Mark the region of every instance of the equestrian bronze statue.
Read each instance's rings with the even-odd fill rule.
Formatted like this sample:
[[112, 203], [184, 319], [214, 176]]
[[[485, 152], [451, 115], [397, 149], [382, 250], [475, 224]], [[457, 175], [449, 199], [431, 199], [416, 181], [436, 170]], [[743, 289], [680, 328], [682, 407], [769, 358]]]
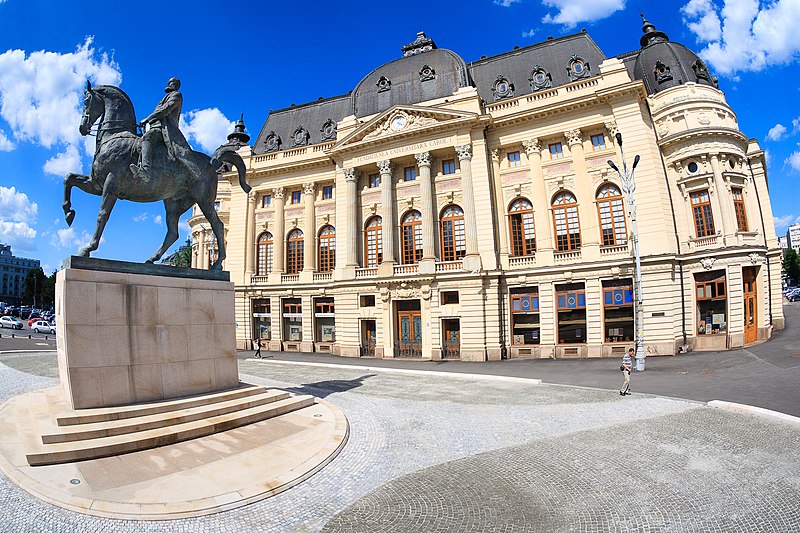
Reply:
[[83, 136], [89, 134], [93, 124], [100, 119], [96, 137], [96, 148], [90, 175], [70, 173], [65, 176], [63, 207], [67, 224], [71, 226], [76, 213], [71, 208], [71, 190], [74, 186], [88, 193], [102, 197], [95, 231], [88, 245], [77, 253], [84, 257], [97, 249], [104, 229], [117, 199], [121, 199], [144, 203], [163, 200], [165, 208], [167, 232], [163, 243], [146, 262], [156, 262], [178, 238], [179, 217], [196, 203], [209, 223], [217, 240], [218, 256], [210, 268], [219, 270], [226, 256], [223, 224], [217, 215], [214, 205], [218, 180], [217, 172], [225, 162], [237, 169], [239, 183], [243, 190], [249, 193], [251, 188], [245, 181], [245, 164], [232, 145], [222, 145], [211, 156], [192, 150], [178, 127], [182, 97], [178, 91], [181, 82], [172, 77], [165, 90], [167, 94], [151, 115], [141, 122], [151, 125], [144, 138], [139, 134], [133, 106], [128, 96], [120, 88], [105, 85], [94, 87], [88, 82], [84, 95], [83, 114], [79, 130]]

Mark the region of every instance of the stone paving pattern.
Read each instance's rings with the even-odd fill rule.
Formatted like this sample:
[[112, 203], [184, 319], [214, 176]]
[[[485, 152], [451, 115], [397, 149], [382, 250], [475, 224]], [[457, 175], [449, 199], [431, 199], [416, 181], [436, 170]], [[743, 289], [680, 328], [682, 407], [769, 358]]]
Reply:
[[[34, 499], [0, 476], [0, 531], [179, 531], [183, 532], [256, 531], [793, 531], [800, 530], [800, 453], [800, 428], [760, 417], [719, 411], [699, 403], [637, 394], [622, 398], [614, 391], [441, 375], [408, 375], [343, 367], [329, 368], [265, 360], [240, 360], [242, 380], [321, 396], [342, 408], [350, 422], [350, 440], [338, 458], [307, 481], [274, 497], [235, 510], [192, 519], [147, 522], [104, 519], [63, 510]], [[54, 352], [0, 354], [0, 402], [27, 390], [52, 386], [56, 360]]]

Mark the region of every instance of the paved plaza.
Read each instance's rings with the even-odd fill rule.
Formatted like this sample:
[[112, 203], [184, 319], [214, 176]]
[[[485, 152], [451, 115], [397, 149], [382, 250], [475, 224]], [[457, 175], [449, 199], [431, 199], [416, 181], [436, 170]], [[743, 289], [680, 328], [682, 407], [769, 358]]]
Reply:
[[[241, 380], [320, 396], [342, 408], [350, 422], [350, 439], [340, 455], [313, 477], [284, 493], [238, 509], [191, 519], [143, 522], [106, 519], [66, 511], [37, 500], [1, 477], [0, 482], [0, 527], [4, 531], [392, 531], [787, 531], [800, 529], [800, 453], [800, 426], [767, 417], [723, 411], [698, 402], [639, 393], [623, 398], [613, 389], [554, 385], [518, 377], [399, 372], [391, 368], [366, 369], [342, 364], [331, 366], [270, 358], [240, 360]], [[0, 401], [22, 392], [57, 384], [56, 356], [52, 351], [7, 351], [0, 355]], [[641, 386], [647, 371], [632, 378]], [[658, 374], [656, 363], [650, 363], [653, 377]], [[472, 365], [468, 368], [479, 372], [483, 365]]]

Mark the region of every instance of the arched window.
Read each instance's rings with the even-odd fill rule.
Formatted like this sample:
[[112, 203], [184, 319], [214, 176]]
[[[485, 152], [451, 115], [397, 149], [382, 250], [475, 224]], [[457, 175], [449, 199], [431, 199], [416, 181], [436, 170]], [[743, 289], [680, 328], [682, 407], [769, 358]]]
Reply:
[[536, 247], [535, 238], [534, 213], [531, 203], [528, 200], [520, 198], [512, 203], [509, 209], [509, 217], [512, 252], [512, 256], [527, 256], [534, 255]]
[[302, 231], [298, 229], [294, 229], [288, 234], [287, 245], [287, 266], [286, 270], [287, 274], [295, 274], [300, 272], [304, 266], [303, 262], [304, 250], [304, 236]]
[[620, 245], [627, 243], [627, 234], [624, 209], [622, 196], [618, 187], [612, 184], [608, 183], [601, 186], [597, 194], [597, 203], [603, 242], [603, 246]]
[[565, 191], [560, 193], [554, 198], [552, 206], [555, 227], [557, 250], [562, 251], [577, 250], [581, 247], [580, 226], [578, 212], [578, 206], [576, 198], [570, 193]]
[[441, 239], [442, 261], [454, 261], [459, 260], [464, 257], [466, 252], [465, 237], [465, 227], [463, 210], [458, 205], [450, 205], [443, 210], [441, 216]]
[[379, 216], [374, 216], [368, 220], [365, 226], [365, 236], [364, 240], [365, 246], [365, 267], [377, 267], [382, 261], [382, 218]]
[[319, 234], [318, 263], [318, 268], [319, 272], [329, 272], [333, 270], [335, 266], [335, 255], [336, 241], [335, 228], [330, 225], [326, 225], [321, 230]]
[[402, 240], [403, 264], [416, 264], [422, 257], [422, 228], [421, 224], [422, 220], [421, 214], [417, 211], [411, 211], [403, 217], [401, 226], [402, 234]]
[[263, 232], [258, 238], [256, 246], [256, 256], [257, 260], [256, 275], [262, 276], [267, 275], [273, 271], [273, 238], [270, 232]]

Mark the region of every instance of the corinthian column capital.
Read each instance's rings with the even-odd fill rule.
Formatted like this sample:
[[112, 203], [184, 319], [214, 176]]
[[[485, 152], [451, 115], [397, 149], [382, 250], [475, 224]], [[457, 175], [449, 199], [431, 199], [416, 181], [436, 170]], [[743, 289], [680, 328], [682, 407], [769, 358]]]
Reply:
[[277, 200], [281, 200], [284, 198], [284, 194], [285, 190], [283, 187], [278, 187], [273, 189], [273, 198]]
[[382, 160], [377, 163], [379, 170], [381, 174], [391, 174], [393, 170], [394, 166], [391, 160]]
[[567, 141], [569, 146], [572, 146], [578, 144], [582, 144], [583, 140], [582, 134], [580, 129], [574, 129], [572, 130], [568, 130], [563, 133]]
[[416, 161], [419, 166], [431, 166], [431, 156], [430, 152], [423, 152], [421, 153], [414, 154]]
[[361, 174], [359, 170], [355, 168], [345, 168], [344, 171], [345, 178], [347, 182], [357, 182]]
[[471, 160], [472, 156], [472, 144], [466, 144], [464, 145], [459, 145], [455, 146], [456, 153], [460, 161]]
[[541, 149], [541, 141], [537, 138], [532, 138], [524, 141], [522, 143], [528, 156], [533, 155], [537, 153], [540, 153]]
[[303, 190], [304, 194], [309, 195], [314, 195], [316, 190], [316, 185], [313, 183], [306, 183], [304, 184], [303, 185]]
[[604, 125], [606, 129], [609, 133], [613, 140], [618, 132], [618, 129], [617, 125], [615, 121], [609, 121], [604, 123]]

